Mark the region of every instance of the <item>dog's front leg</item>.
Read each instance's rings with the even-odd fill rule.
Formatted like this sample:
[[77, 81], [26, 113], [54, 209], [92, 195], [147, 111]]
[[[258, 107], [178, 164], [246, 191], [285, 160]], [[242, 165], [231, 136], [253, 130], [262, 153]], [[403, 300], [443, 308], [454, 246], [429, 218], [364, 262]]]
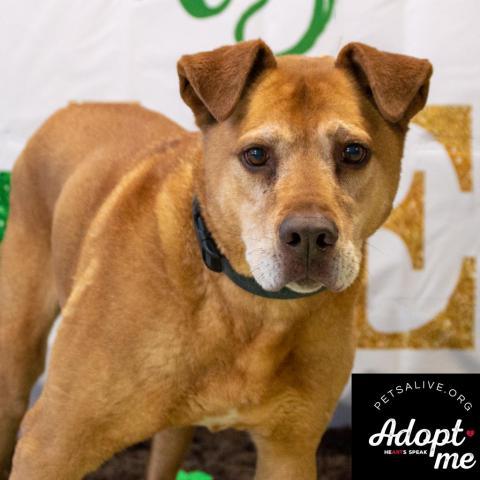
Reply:
[[[53, 349], [46, 382], [41, 397], [25, 417], [21, 427], [21, 437], [16, 448], [10, 480], [79, 480], [117, 452], [132, 444], [151, 437], [154, 433], [167, 427], [166, 414], [167, 407], [176, 401], [169, 392], [173, 392], [173, 387], [166, 381], [162, 382], [161, 368], [149, 361], [149, 357], [141, 347], [145, 347], [147, 352], [153, 351], [144, 342], [140, 334], [135, 338], [132, 332], [134, 325], [118, 327], [121, 317], [93, 325], [85, 315], [68, 316], [68, 309]], [[110, 325], [116, 321], [117, 328], [114, 337], [107, 335]], [[79, 308], [87, 311], [99, 305], [91, 306], [91, 302], [84, 302]], [[122, 348], [118, 348], [121, 335]]]
[[183, 428], [170, 428], [156, 434], [152, 442], [149, 464], [148, 469], [147, 480], [174, 480], [176, 477], [185, 453], [191, 442], [194, 431], [194, 427], [185, 427]]
[[304, 480], [317, 480], [316, 453], [320, 437], [311, 437], [292, 435], [287, 438], [283, 437], [276, 438], [273, 436], [266, 437], [257, 435], [252, 435], [257, 448], [257, 454], [258, 456], [255, 480], [295, 480], [299, 479]]
[[[114, 454], [132, 444], [147, 438], [164, 426], [154, 412], [155, 402], [149, 406], [133, 391], [131, 396], [127, 391], [128, 400], [126, 405], [113, 395], [107, 404], [95, 397], [87, 403], [77, 395], [67, 396], [62, 392], [56, 391], [56, 386], [47, 383], [46, 389], [38, 401], [25, 417], [21, 429], [21, 437], [17, 445], [13, 461], [13, 468], [10, 480], [80, 480], [88, 473], [93, 471]], [[102, 391], [98, 397], [108, 398]], [[141, 392], [145, 397], [149, 397], [149, 393]], [[78, 379], [79, 384], [84, 383]]]
[[28, 412], [22, 424], [22, 434], [15, 451], [12, 473], [9, 480], [54, 480], [79, 480], [90, 470], [109, 455], [100, 448], [96, 455], [93, 449], [95, 448], [93, 435], [96, 428], [87, 421], [82, 421], [82, 425], [72, 421], [64, 405], [49, 401], [43, 395], [35, 406]]

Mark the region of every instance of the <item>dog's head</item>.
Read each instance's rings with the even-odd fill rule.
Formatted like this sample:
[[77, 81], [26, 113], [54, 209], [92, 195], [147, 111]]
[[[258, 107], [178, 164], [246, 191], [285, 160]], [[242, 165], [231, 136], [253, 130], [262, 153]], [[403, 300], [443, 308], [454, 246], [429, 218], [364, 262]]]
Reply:
[[289, 56], [276, 58], [262, 41], [258, 40], [182, 57], [178, 64], [181, 96], [192, 110], [203, 134], [204, 160], [201, 185], [207, 222], [220, 248], [240, 272], [252, 275], [265, 290], [276, 291], [285, 286], [297, 292], [315, 291], [322, 285], [336, 292], [347, 288], [358, 276], [364, 242], [388, 217], [398, 185], [404, 140], [410, 118], [423, 107], [426, 101], [432, 68], [428, 61], [380, 51], [359, 43], [352, 43], [344, 47], [336, 59]]

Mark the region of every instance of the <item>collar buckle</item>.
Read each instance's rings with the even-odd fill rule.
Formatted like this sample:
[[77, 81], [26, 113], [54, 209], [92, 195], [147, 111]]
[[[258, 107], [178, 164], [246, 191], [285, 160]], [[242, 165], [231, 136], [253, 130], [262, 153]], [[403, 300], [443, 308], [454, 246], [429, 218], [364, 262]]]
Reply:
[[203, 261], [210, 270], [220, 273], [223, 269], [222, 264], [222, 256], [211, 235], [205, 224], [200, 212], [200, 208], [198, 200], [196, 198], [193, 203], [193, 216], [196, 234], [201, 250]]

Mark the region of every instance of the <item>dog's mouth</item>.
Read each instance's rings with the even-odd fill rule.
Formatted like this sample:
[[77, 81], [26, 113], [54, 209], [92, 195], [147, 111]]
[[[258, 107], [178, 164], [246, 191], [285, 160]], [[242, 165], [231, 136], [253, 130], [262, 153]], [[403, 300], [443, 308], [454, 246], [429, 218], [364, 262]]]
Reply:
[[329, 255], [319, 260], [309, 262], [291, 261], [291, 260], [284, 262], [280, 268], [283, 273], [284, 286], [298, 293], [309, 293], [319, 290], [324, 287], [330, 290], [335, 288], [335, 276], [334, 274], [335, 268], [333, 255]]
[[341, 251], [336, 251], [325, 257], [320, 261], [313, 262], [307, 266], [304, 262], [291, 262], [278, 255], [256, 257], [252, 256], [249, 260], [256, 260], [250, 264], [252, 273], [256, 281], [266, 290], [274, 292], [280, 290], [285, 287], [297, 293], [308, 294], [325, 288], [333, 292], [343, 291], [350, 286], [358, 275], [361, 257], [353, 248], [348, 248]]
[[323, 283], [314, 280], [307, 277], [307, 278], [302, 279], [295, 281], [287, 283], [286, 287], [291, 290], [297, 293], [312, 293], [321, 289], [325, 286]]
[[[270, 272], [276, 272], [276, 274], [270, 275], [260, 275], [257, 279], [257, 275], [263, 273], [259, 268], [253, 270], [255, 279], [266, 289], [272, 291], [277, 291], [286, 288], [297, 293], [308, 294], [326, 288], [330, 290], [336, 290], [335, 285], [334, 266], [331, 261], [325, 261], [320, 265], [316, 265], [315, 269], [309, 268], [304, 264], [288, 262], [280, 262], [276, 264], [270, 264]], [[260, 265], [265, 266], [262, 262]]]

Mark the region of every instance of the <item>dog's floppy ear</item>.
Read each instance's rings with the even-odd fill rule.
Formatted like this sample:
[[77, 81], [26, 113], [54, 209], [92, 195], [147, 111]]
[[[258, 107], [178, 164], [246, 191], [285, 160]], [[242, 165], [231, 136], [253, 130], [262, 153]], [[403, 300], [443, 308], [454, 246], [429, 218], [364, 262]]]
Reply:
[[253, 40], [244, 42], [231, 46], [222, 47], [211, 51], [182, 56], [178, 62], [177, 67], [180, 84], [180, 92], [184, 101], [192, 110], [195, 115], [199, 127], [214, 121], [221, 122], [231, 115], [252, 75], [262, 70], [276, 65], [275, 57], [267, 45], [262, 40]]
[[406, 124], [414, 115], [424, 107], [428, 96], [429, 80], [432, 73], [432, 66], [428, 60], [403, 55], [384, 52], [361, 43], [348, 43], [340, 52], [336, 61], [337, 66], [349, 69], [362, 88], [373, 95], [374, 102], [383, 117], [390, 122]]

